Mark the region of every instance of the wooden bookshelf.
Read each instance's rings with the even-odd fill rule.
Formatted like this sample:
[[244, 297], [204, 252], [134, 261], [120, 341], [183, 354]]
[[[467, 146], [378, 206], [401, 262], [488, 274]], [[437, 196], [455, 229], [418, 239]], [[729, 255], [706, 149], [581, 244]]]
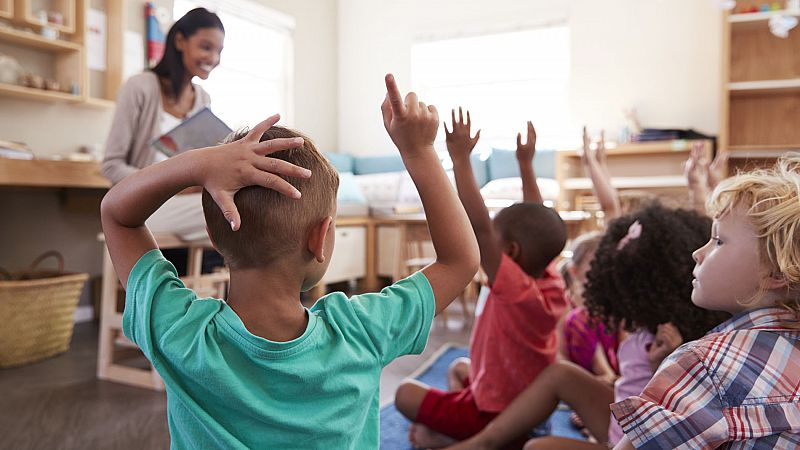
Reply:
[[752, 0], [737, 1], [737, 12], [725, 14], [723, 20], [722, 58], [721, 77], [722, 82], [719, 151], [729, 153], [729, 172], [745, 168], [771, 165], [776, 158], [789, 151], [800, 149], [800, 129], [795, 123], [800, 104], [800, 28], [791, 30], [785, 39], [772, 35], [768, 25], [770, 18], [777, 14], [800, 17], [800, 11], [779, 10], [766, 12], [748, 13], [739, 12], [761, 4]]
[[[673, 203], [683, 204], [688, 196], [687, 183], [683, 173], [683, 164], [688, 158], [694, 140], [674, 140], [627, 144], [608, 149], [606, 158], [612, 185], [620, 191], [632, 190], [649, 192], [660, 197], [675, 199]], [[556, 158], [556, 175], [560, 188], [558, 210], [572, 210], [591, 209], [597, 205], [592, 192], [592, 182], [584, 170], [578, 151], [557, 151]], [[712, 153], [712, 141], [701, 139], [706, 157], [710, 158]]]
[[[44, 27], [52, 28], [60, 33], [71, 34], [75, 33], [76, 29], [76, 9], [75, 0], [16, 0], [15, 5], [16, 14], [14, 16], [15, 21], [29, 27], [39, 30]], [[50, 22], [43, 23], [39, 16], [39, 11], [47, 11], [61, 14], [63, 21], [62, 25]]]
[[14, 16], [14, 0], [0, 0], [0, 18], [7, 19], [12, 19]]
[[[8, 17], [16, 28], [0, 28], [0, 52], [8, 54], [17, 59], [24, 68], [44, 78], [59, 81], [61, 91], [49, 91], [21, 85], [0, 84], [0, 96], [35, 101], [70, 102], [75, 105], [107, 109], [114, 107], [117, 92], [122, 83], [124, 12], [124, 2], [113, 0], [0, 0], [0, 17]], [[106, 18], [106, 71], [89, 70], [87, 44], [89, 32], [86, 17], [90, 9], [102, 10]], [[41, 23], [30, 23], [33, 17], [41, 9], [61, 12], [65, 21], [63, 27], [47, 24], [49, 28], [58, 29], [61, 35], [54, 40], [40, 35]], [[25, 31], [18, 27], [28, 27], [35, 31]]]

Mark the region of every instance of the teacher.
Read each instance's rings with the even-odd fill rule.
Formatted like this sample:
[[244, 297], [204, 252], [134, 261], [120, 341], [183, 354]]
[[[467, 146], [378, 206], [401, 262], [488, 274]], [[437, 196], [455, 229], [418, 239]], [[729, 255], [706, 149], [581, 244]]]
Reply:
[[[117, 105], [105, 148], [105, 155], [102, 166], [103, 174], [114, 184], [140, 169], [168, 158], [151, 145], [158, 138], [197, 112], [210, 105], [210, 96], [198, 85], [191, 82], [195, 76], [205, 80], [219, 63], [225, 35], [223, 24], [217, 15], [203, 8], [197, 8], [188, 12], [172, 25], [167, 35], [164, 55], [156, 67], [129, 78], [120, 89], [117, 100]], [[168, 201], [148, 220], [147, 225], [155, 232], [176, 234], [183, 240], [206, 239], [206, 234], [200, 193], [195, 191], [174, 197]]]

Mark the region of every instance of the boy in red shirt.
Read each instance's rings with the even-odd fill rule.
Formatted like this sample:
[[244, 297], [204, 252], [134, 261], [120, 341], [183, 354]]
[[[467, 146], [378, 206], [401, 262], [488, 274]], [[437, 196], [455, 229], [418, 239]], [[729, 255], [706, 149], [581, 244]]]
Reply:
[[536, 137], [533, 125], [528, 121], [527, 143], [522, 144], [520, 134], [517, 138], [517, 154], [523, 185], [524, 203], [516, 204], [502, 210], [491, 221], [472, 171], [469, 156], [479, 138], [480, 130], [471, 138], [469, 111], [465, 123], [459, 107], [459, 120], [452, 114], [452, 133], [445, 126], [447, 148], [453, 162], [458, 195], [468, 215], [480, 247], [481, 265], [488, 278], [491, 289], [483, 310], [477, 318], [470, 342], [470, 361], [450, 373], [451, 391], [445, 392], [412, 380], [402, 383], [396, 394], [396, 408], [412, 422], [408, 438], [414, 446], [420, 448], [441, 447], [476, 434], [484, 427], [536, 378], [541, 371], [555, 360], [557, 347], [556, 324], [568, 306], [564, 293], [564, 282], [551, 263], [561, 253], [566, 241], [566, 228], [558, 214], [542, 204], [532, 164]]

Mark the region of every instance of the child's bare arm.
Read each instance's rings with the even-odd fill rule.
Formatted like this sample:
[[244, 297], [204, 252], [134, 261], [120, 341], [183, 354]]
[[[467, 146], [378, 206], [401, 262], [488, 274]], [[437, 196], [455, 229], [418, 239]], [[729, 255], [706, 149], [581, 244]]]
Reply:
[[707, 183], [709, 192], [713, 191], [719, 183], [721, 181], [728, 175], [728, 166], [729, 152], [718, 152], [709, 166]]
[[648, 352], [648, 358], [653, 372], [655, 372], [666, 357], [678, 348], [683, 342], [682, 336], [677, 328], [671, 323], [667, 323], [658, 325], [657, 332]]
[[702, 156], [703, 144], [695, 142], [692, 146], [689, 159], [684, 164], [684, 174], [687, 180], [689, 198], [689, 202], [696, 211], [702, 214], [706, 214], [705, 204], [706, 200], [710, 194], [709, 185], [709, 162]]
[[445, 127], [447, 148], [453, 163], [455, 179], [459, 198], [465, 209], [478, 243], [480, 251], [480, 264], [487, 276], [489, 283], [493, 282], [501, 260], [502, 250], [476, 180], [471, 167], [470, 154], [480, 136], [480, 132], [476, 133], [475, 137], [470, 137], [471, 119], [468, 111], [466, 123], [460, 107], [457, 121], [455, 110], [451, 111], [452, 132]]
[[522, 183], [523, 199], [524, 202], [542, 204], [543, 200], [537, 182], [533, 166], [533, 161], [535, 154], [536, 132], [532, 122], [527, 121], [527, 136], [525, 145], [522, 141], [521, 133], [518, 133], [516, 155], [519, 166]]
[[583, 146], [581, 151], [581, 155], [584, 167], [591, 179], [594, 192], [607, 219], [612, 219], [621, 215], [621, 209], [618, 195], [616, 190], [611, 184], [610, 176], [605, 168], [603, 163], [605, 148], [604, 136], [602, 136], [597, 149], [593, 151], [591, 143], [585, 126], [583, 129]]
[[436, 261], [422, 270], [432, 287], [436, 303], [436, 313], [443, 311], [463, 290], [478, 270], [479, 258], [478, 248], [466, 215], [442, 167], [433, 147], [438, 127], [438, 115], [435, 107], [419, 102], [415, 93], [411, 92], [403, 100], [392, 75], [386, 75], [387, 96], [381, 107], [385, 128], [400, 152], [404, 163], [419, 193], [423, 204], [432, 241], [436, 254]]
[[290, 184], [275, 174], [281, 174], [294, 177], [309, 177], [309, 171], [278, 159], [264, 157], [271, 153], [302, 145], [302, 139], [277, 139], [259, 143], [260, 136], [280, 118], [276, 115], [258, 125], [243, 139], [229, 144], [190, 151], [139, 171], [127, 177], [108, 192], [101, 203], [101, 219], [108, 250], [120, 281], [126, 287], [130, 271], [143, 254], [157, 247], [155, 240], [145, 225], [145, 220], [168, 199], [182, 190], [191, 186], [203, 186], [212, 196], [230, 222], [233, 230], [239, 229], [240, 219], [233, 197], [239, 189], [252, 185], [259, 185], [273, 189], [291, 197], [299, 198], [299, 192]]

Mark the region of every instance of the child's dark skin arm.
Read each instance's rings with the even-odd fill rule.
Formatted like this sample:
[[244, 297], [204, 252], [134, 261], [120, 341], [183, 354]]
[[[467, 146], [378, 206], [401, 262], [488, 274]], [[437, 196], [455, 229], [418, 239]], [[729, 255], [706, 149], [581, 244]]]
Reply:
[[457, 121], [454, 109], [451, 113], [452, 125], [452, 132], [447, 129], [447, 124], [445, 123], [446, 140], [447, 148], [453, 163], [455, 178], [459, 197], [465, 209], [477, 240], [480, 251], [480, 264], [487, 276], [489, 282], [493, 283], [501, 260], [502, 250], [499, 239], [493, 225], [471, 168], [470, 154], [480, 136], [479, 130], [474, 137], [470, 137], [471, 119], [468, 111], [466, 123], [460, 107]]
[[101, 219], [106, 242], [115, 270], [123, 286], [127, 286], [130, 271], [143, 254], [158, 247], [144, 222], [170, 197], [191, 186], [203, 186], [211, 194], [235, 231], [240, 227], [240, 218], [233, 199], [236, 192], [246, 186], [259, 185], [272, 189], [294, 198], [299, 198], [299, 192], [276, 173], [294, 177], [309, 177], [309, 171], [278, 159], [264, 157], [271, 153], [303, 145], [302, 138], [276, 139], [260, 143], [259, 139], [263, 133], [279, 120], [277, 114], [258, 125], [244, 139], [216, 147], [193, 150], [171, 158], [163, 162], [143, 169], [127, 177], [109, 191], [101, 203]]
[[478, 248], [467, 217], [452, 188], [433, 147], [438, 125], [438, 114], [435, 108], [418, 101], [416, 94], [411, 91], [403, 101], [393, 76], [387, 75], [385, 80], [387, 89], [387, 96], [381, 107], [385, 128], [400, 152], [404, 163], [420, 195], [423, 205], [431, 238], [436, 254], [436, 261], [422, 270], [432, 287], [436, 304], [436, 313], [443, 311], [464, 289], [478, 270], [479, 258]]
[[519, 166], [522, 183], [523, 201], [527, 203], [532, 203], [543, 204], [543, 199], [536, 180], [535, 172], [533, 166], [533, 161], [535, 154], [536, 132], [532, 122], [527, 121], [527, 136], [525, 145], [522, 142], [522, 137], [520, 132], [517, 136], [517, 146], [516, 155]]

